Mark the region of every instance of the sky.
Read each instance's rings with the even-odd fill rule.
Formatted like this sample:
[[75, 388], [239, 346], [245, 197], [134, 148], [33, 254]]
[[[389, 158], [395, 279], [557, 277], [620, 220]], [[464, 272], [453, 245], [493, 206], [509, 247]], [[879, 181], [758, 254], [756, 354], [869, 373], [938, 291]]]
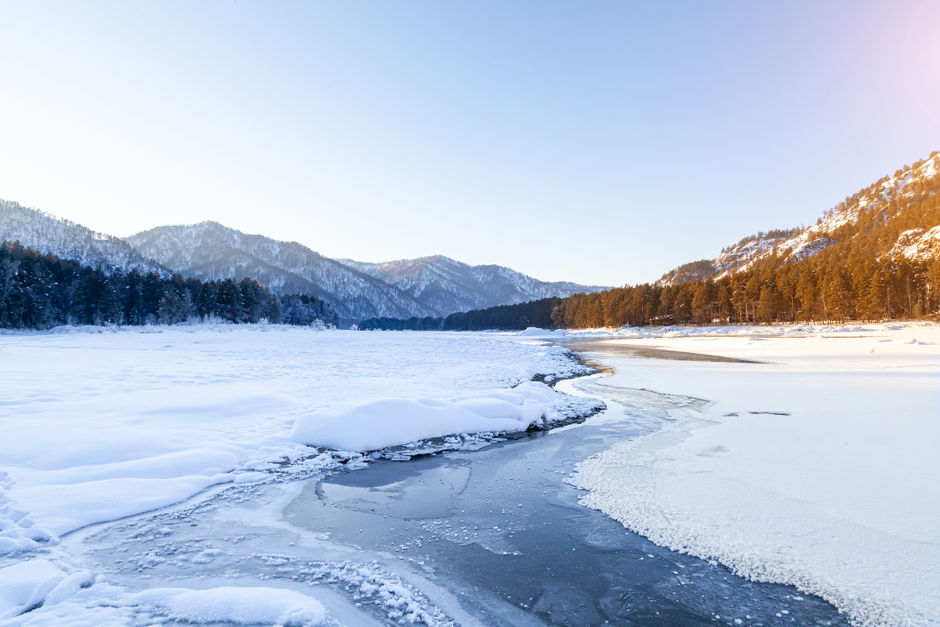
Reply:
[[541, 279], [612, 285], [651, 281], [682, 262], [709, 257], [755, 231], [809, 224], [846, 196], [940, 148], [940, 1], [637, 2], [271, 1], [222, 0], [0, 1], [0, 196], [121, 237], [155, 226], [213, 220], [243, 231], [296, 241], [330, 257], [377, 261], [441, 254], [469, 263], [504, 264]]

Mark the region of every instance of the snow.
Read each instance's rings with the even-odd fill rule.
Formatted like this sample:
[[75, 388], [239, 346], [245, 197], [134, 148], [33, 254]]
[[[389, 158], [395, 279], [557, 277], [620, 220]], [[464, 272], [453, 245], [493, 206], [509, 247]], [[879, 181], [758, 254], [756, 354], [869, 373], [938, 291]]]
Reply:
[[214, 222], [204, 222], [199, 224], [162, 226], [128, 237], [126, 241], [138, 252], [185, 276], [205, 280], [234, 279], [249, 276], [263, 283], [276, 294], [303, 293], [320, 297], [331, 305], [346, 324], [366, 318], [381, 316], [403, 318], [436, 314], [434, 310], [394, 287], [348, 267], [337, 261], [326, 257], [296, 242], [279, 241], [259, 235], [246, 234]]
[[[332, 619], [322, 605], [333, 607], [314, 584], [279, 589], [270, 581], [201, 581], [197, 591], [177, 581], [142, 590], [113, 585], [81, 561], [81, 527], [175, 504], [217, 484], [261, 482], [284, 457], [319, 472], [334, 468], [342, 454], [311, 450], [307, 445], [364, 451], [470, 431], [515, 431], [568, 416], [576, 408], [571, 399], [532, 379], [537, 374], [568, 376], [584, 371], [562, 348], [543, 345], [543, 340], [584, 340], [743, 358], [753, 363], [673, 361], [606, 354], [598, 358], [617, 372], [595, 380], [592, 390], [613, 386], [709, 401], [676, 404], [658, 432], [620, 443], [581, 464], [571, 480], [585, 490], [584, 501], [661, 545], [720, 562], [749, 578], [787, 583], [830, 600], [858, 623], [917, 624], [940, 621], [940, 486], [940, 421], [940, 327], [928, 324], [853, 324], [840, 326], [662, 327], [555, 332], [530, 328], [520, 333], [403, 333], [324, 331], [276, 326], [218, 326], [113, 330], [94, 329], [0, 335], [0, 411], [5, 431], [0, 443], [0, 625], [85, 624], [145, 624], [168, 621], [315, 624]], [[372, 575], [351, 565], [345, 579], [332, 570], [322, 576], [366, 583]]]
[[[302, 448], [289, 437], [295, 419], [299, 419], [298, 432], [317, 433], [312, 421], [338, 415], [342, 406], [365, 403], [356, 415], [414, 406], [427, 407], [425, 418], [444, 422], [384, 436], [378, 446], [406, 443], [415, 439], [462, 432], [524, 429], [534, 414], [551, 414], [552, 402], [563, 397], [541, 384], [526, 384], [501, 396], [490, 388], [527, 382], [537, 373], [569, 373], [580, 367], [560, 349], [527, 345], [497, 335], [322, 332], [286, 327], [234, 327], [164, 329], [159, 333], [137, 332], [3, 335], [0, 373], [4, 391], [4, 436], [0, 446], [0, 521], [0, 546], [8, 552], [29, 548], [45, 531], [56, 536], [95, 522], [113, 519], [175, 503], [213, 484], [233, 480], [238, 473]], [[503, 411], [484, 418], [465, 402], [438, 407], [409, 399], [486, 390], [480, 399], [503, 404]], [[346, 427], [335, 422], [327, 429], [336, 443], [358, 450], [353, 436], [341, 437]], [[330, 439], [313, 436], [299, 439], [326, 445]]]
[[896, 242], [888, 254], [889, 257], [902, 256], [911, 259], [931, 259], [940, 255], [940, 224], [927, 230], [922, 228], [910, 229], [901, 233]]
[[64, 259], [72, 259], [91, 267], [100, 266], [107, 271], [113, 268], [136, 269], [143, 273], [154, 272], [166, 276], [166, 270], [153, 261], [142, 256], [124, 241], [70, 222], [64, 221], [42, 211], [25, 207], [16, 202], [0, 199], [0, 241], [18, 241], [22, 246], [32, 248], [46, 254], [53, 254]]
[[937, 155], [932, 158], [928, 159], [926, 163], [922, 167], [920, 175], [924, 178], [934, 178], [940, 170], [940, 155]]
[[564, 297], [583, 292], [594, 292], [610, 288], [599, 286], [589, 286], [566, 282], [544, 282], [505, 267], [492, 265], [472, 266], [441, 255], [436, 256], [373, 263], [342, 259], [337, 260], [346, 265], [392, 285], [437, 311], [437, 315], [445, 316], [449, 314], [500, 305], [526, 302], [554, 296]]
[[748, 359], [759, 363], [701, 362], [602, 356], [617, 371], [602, 384], [709, 400], [704, 410], [677, 407], [660, 431], [619, 444], [580, 464], [571, 482], [588, 491], [582, 500], [661, 545], [725, 564], [740, 574], [757, 580], [787, 583], [830, 600], [859, 624], [920, 624], [940, 621], [940, 487], [935, 479], [940, 475], [940, 327], [931, 324], [759, 327], [632, 329], [612, 342]]
[[0, 620], [20, 614], [26, 609], [42, 603], [48, 594], [54, 590], [56, 586], [66, 578], [66, 574], [47, 560], [31, 560], [14, 564], [4, 568], [0, 568]]
[[[117, 624], [128, 624], [131, 614], [146, 614], [163, 621], [170, 619], [192, 623], [266, 624], [302, 627], [327, 623], [329, 616], [323, 605], [314, 598], [292, 590], [268, 587], [246, 586], [225, 586], [194, 590], [183, 588], [155, 588], [135, 593], [105, 584], [94, 585], [94, 576], [84, 571], [67, 574], [48, 560], [37, 559], [17, 563], [0, 569], [0, 625], [31, 624], [100, 624], [112, 620]], [[81, 617], [75, 602], [81, 600], [103, 605], [112, 611]], [[43, 611], [32, 614], [39, 607]], [[125, 612], [114, 612], [122, 607]]]
[[[315, 624], [326, 616], [314, 596], [264, 588], [220, 588], [206, 592], [166, 589], [139, 592], [112, 585], [81, 568], [81, 556], [70, 553], [61, 538], [85, 527], [177, 504], [217, 484], [266, 481], [285, 458], [318, 473], [337, 467], [339, 458], [313, 450], [290, 437], [296, 421], [302, 440], [349, 449], [374, 448], [459, 432], [521, 430], [545, 416], [550, 420], [576, 410], [571, 399], [532, 379], [535, 375], [568, 376], [587, 371], [563, 349], [512, 335], [325, 331], [274, 325], [198, 325], [189, 327], [95, 328], [0, 334], [0, 419], [5, 427], [0, 443], [0, 624], [129, 624], [143, 613], [170, 620]], [[386, 412], [393, 408], [426, 408], [425, 420]], [[350, 411], [380, 424], [385, 431], [358, 422], [337, 420]], [[360, 429], [382, 437], [368, 441]], [[40, 609], [17, 614], [40, 603]]]
[[291, 590], [263, 587], [225, 586], [202, 590], [192, 590], [177, 588], [158, 588], [139, 593], [135, 597], [141, 603], [153, 606], [165, 612], [167, 618], [197, 623], [224, 622], [239, 624], [270, 624], [297, 627], [324, 624], [327, 619], [327, 612], [321, 603], [310, 597]]
[[291, 437], [301, 443], [343, 450], [360, 451], [371, 450], [458, 433], [524, 431], [530, 427], [562, 418], [557, 407], [561, 397], [544, 384], [539, 382], [526, 382], [511, 390], [495, 390], [486, 393], [443, 400], [429, 399], [383, 399], [347, 404], [332, 410], [298, 418]]

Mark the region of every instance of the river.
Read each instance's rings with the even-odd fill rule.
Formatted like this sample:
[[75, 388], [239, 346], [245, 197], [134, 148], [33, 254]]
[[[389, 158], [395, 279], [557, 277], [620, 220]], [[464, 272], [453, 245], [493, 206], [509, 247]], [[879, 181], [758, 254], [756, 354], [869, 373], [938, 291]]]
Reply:
[[[257, 581], [314, 593], [338, 621], [351, 624], [421, 622], [432, 624], [541, 625], [650, 624], [673, 625], [720, 624], [846, 624], [832, 605], [787, 586], [752, 582], [732, 574], [726, 567], [658, 547], [599, 512], [578, 504], [580, 491], [564, 481], [578, 462], [609, 447], [613, 442], [651, 432], [675, 416], [700, 411], [708, 400], [603, 385], [603, 373], [557, 384], [565, 392], [603, 398], [609, 409], [581, 423], [467, 450], [415, 456], [405, 461], [382, 459], [328, 474], [292, 475], [259, 484], [222, 487], [185, 505], [86, 530], [71, 537], [95, 569], [131, 589], [163, 585], [199, 587]], [[600, 364], [614, 353], [600, 342], [572, 347]], [[706, 355], [627, 354], [630, 359], [658, 358], [703, 359]]]

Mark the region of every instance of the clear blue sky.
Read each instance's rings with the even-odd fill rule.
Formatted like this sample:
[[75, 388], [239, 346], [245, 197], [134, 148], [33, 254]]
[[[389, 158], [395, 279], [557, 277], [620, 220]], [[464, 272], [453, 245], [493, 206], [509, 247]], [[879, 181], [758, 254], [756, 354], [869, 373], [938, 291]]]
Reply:
[[61, 1], [0, 1], [0, 195], [107, 232], [124, 235], [162, 224], [217, 220], [238, 229], [301, 242], [327, 255], [373, 261], [443, 253], [466, 262], [504, 264], [541, 278], [617, 285], [652, 280], [678, 263], [710, 256], [752, 231], [807, 224], [850, 193], [940, 147], [940, 1], [889, 2], [493, 2]]

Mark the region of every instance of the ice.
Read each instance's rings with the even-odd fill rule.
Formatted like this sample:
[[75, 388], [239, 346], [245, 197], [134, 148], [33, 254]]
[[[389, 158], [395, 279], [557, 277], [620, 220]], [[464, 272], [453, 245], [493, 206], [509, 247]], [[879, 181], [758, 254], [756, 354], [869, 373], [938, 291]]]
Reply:
[[[798, 624], [842, 624], [834, 608], [817, 599], [797, 605], [785, 596], [795, 590], [753, 583], [731, 575], [726, 569], [656, 547], [637, 535], [624, 533], [618, 522], [578, 504], [579, 492], [562, 482], [578, 461], [608, 445], [610, 441], [657, 428], [658, 419], [639, 426], [621, 412], [617, 420], [590, 419], [569, 430], [554, 430], [472, 452], [459, 451], [402, 462], [377, 461], [365, 469], [311, 480], [284, 511], [286, 520], [315, 534], [328, 534], [331, 542], [354, 544], [361, 552], [385, 554], [385, 568], [391, 557], [415, 567], [408, 580], [431, 597], [461, 624], [600, 624], [605, 623], [696, 624], [709, 621], [714, 612], [744, 618], [748, 613], [764, 624], [782, 609], [788, 609]], [[427, 578], [451, 591], [475, 620], [461, 620], [428, 592]], [[676, 398], [646, 398], [646, 406], [680, 403]], [[680, 570], [686, 582], [680, 582], [675, 572]]]
[[[661, 544], [723, 563], [753, 579], [786, 582], [825, 596], [859, 622], [937, 621], [938, 506], [937, 370], [940, 336], [935, 325], [855, 324], [842, 326], [678, 327], [514, 334], [318, 332], [272, 326], [125, 330], [0, 336], [0, 379], [4, 433], [0, 450], [0, 566], [13, 586], [0, 624], [116, 624], [251, 620], [231, 598], [258, 598], [262, 624], [291, 618], [318, 622], [317, 601], [333, 616], [355, 616], [355, 603], [366, 603], [379, 620], [461, 621], [462, 589], [436, 590], [423, 570], [428, 554], [440, 554], [431, 567], [442, 573], [457, 550], [479, 558], [481, 583], [492, 578], [491, 560], [514, 564], [499, 580], [500, 591], [526, 590], [524, 603], [564, 615], [571, 609], [530, 576], [536, 554], [552, 569], [579, 562], [585, 571], [568, 574], [573, 582], [591, 578], [590, 597], [604, 616], [628, 617], [637, 609], [636, 589], [611, 589], [602, 564], [618, 541], [605, 530], [621, 526], [592, 510], [597, 527], [559, 553], [556, 538], [580, 528], [581, 515], [560, 511], [557, 526], [543, 526], [564, 490], [571, 491], [566, 507], [578, 508], [575, 489], [558, 484], [586, 456], [574, 481], [589, 489], [584, 500]], [[543, 345], [546, 340], [642, 348], [634, 353], [665, 357], [664, 351], [721, 356], [722, 362], [639, 359], [622, 354], [597, 356], [617, 374], [558, 385], [608, 399], [629, 414], [629, 423], [612, 411], [574, 429], [462, 455], [476, 470], [379, 482], [368, 489], [334, 482], [297, 500], [335, 499], [322, 516], [374, 519], [374, 528], [341, 526], [302, 530], [300, 518], [285, 520], [283, 500], [262, 506], [261, 496], [284, 481], [367, 467], [430, 450], [471, 449], [495, 441], [484, 435], [445, 437], [470, 431], [520, 431], [537, 422], [569, 417], [582, 406], [532, 377], [558, 378], [586, 372], [562, 347]], [[714, 583], [684, 594], [678, 617], [741, 610], [755, 600], [766, 618], [767, 602], [793, 592], [792, 588], [739, 587], [725, 569], [684, 556], [674, 574], [663, 565], [647, 583], [655, 604], [639, 603], [649, 611], [687, 585], [693, 569]], [[634, 562], [673, 555], [646, 542], [641, 551], [619, 555], [613, 571], [630, 572]], [[353, 452], [428, 439], [424, 444], [365, 455]], [[405, 568], [389, 541], [409, 544]], [[787, 602], [790, 618], [803, 602]], [[812, 616], [827, 616], [825, 607], [814, 606]], [[722, 598], [726, 580], [737, 592]], [[311, 449], [304, 442], [347, 451]], [[431, 549], [430, 536], [448, 543]]]
[[[301, 446], [289, 438], [294, 420], [347, 403], [392, 396], [408, 399], [516, 385], [540, 373], [565, 375], [581, 368], [563, 353], [495, 335], [419, 334], [380, 334], [314, 331], [285, 327], [218, 327], [107, 332], [3, 335], [0, 374], [3, 390], [4, 437], [0, 444], [0, 504], [22, 512], [30, 528], [0, 512], [0, 550], [9, 553], [35, 547], [36, 527], [56, 536], [88, 524], [172, 504], [214, 484], [231, 480], [285, 454], [298, 456]], [[536, 394], [514, 414], [482, 425], [471, 420], [453, 421], [445, 430], [448, 434], [467, 429], [517, 429], [535, 406]], [[442, 434], [440, 426], [413, 436]], [[429, 419], [442, 416], [429, 407]]]
[[671, 419], [660, 431], [621, 443], [579, 465], [571, 481], [589, 491], [582, 500], [659, 544], [724, 564], [755, 580], [788, 583], [828, 599], [859, 623], [919, 624], [940, 620], [940, 526], [940, 489], [935, 479], [940, 475], [940, 370], [940, 326], [929, 324], [876, 324], [833, 327], [677, 328], [631, 331], [631, 338], [611, 342], [740, 358], [762, 363], [639, 360], [617, 355], [598, 356], [617, 370], [604, 385], [686, 395], [710, 401], [700, 406], [670, 410]]
[[[363, 464], [359, 455], [321, 454], [289, 438], [296, 419], [329, 413], [345, 405], [395, 397], [406, 404], [425, 397], [428, 409], [445, 407], [474, 421], [447, 419], [442, 409], [429, 418], [450, 420], [446, 426], [409, 434], [405, 440], [477, 429], [519, 429], [541, 416], [574, 411], [568, 402], [552, 403], [563, 396], [532, 380], [538, 374], [554, 379], [587, 371], [563, 349], [502, 334], [415, 333], [411, 334], [323, 331], [272, 325], [208, 325], [187, 327], [95, 328], [0, 334], [0, 418], [3, 424], [0, 458], [0, 566], [25, 569], [15, 579], [36, 584], [10, 602], [9, 611], [47, 599], [42, 606], [16, 619], [18, 624], [127, 624], [144, 601], [128, 590], [78, 577], [81, 545], [63, 542], [83, 528], [178, 504], [221, 483], [240, 486]], [[179, 611], [179, 621], [195, 598], [175, 595], [167, 596], [165, 612]], [[52, 551], [44, 562], [35, 560], [36, 551]], [[201, 549], [193, 557], [209, 559]]]

